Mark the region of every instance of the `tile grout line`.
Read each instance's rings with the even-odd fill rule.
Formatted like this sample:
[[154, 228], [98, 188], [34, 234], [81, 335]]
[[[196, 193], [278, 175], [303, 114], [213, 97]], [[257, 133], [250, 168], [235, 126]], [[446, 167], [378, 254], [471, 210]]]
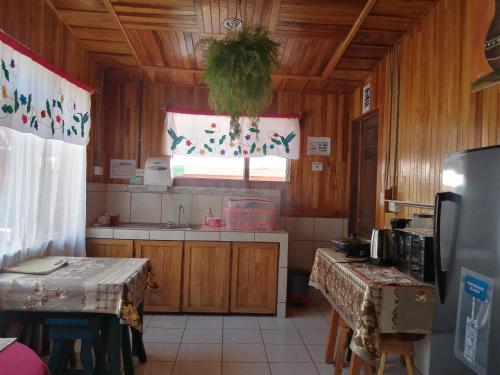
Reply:
[[221, 349], [221, 375], [223, 375], [224, 371], [224, 332], [225, 318], [223, 315], [222, 320], [222, 324], [221, 331], [222, 337], [221, 342], [222, 340]]
[[257, 321], [259, 328], [260, 333], [262, 341], [262, 344], [264, 348], [264, 352], [266, 357], [268, 369], [269, 369], [269, 374], [273, 375], [272, 374], [272, 371], [270, 366], [269, 359], [267, 352], [267, 350], [263, 335], [262, 330], [261, 324], [259, 319], [257, 316]]
[[184, 335], [187, 325], [189, 317], [187, 317], [184, 326], [180, 341], [176, 355], [176, 356], [174, 360], [174, 365], [172, 369], [172, 375], [174, 371], [178, 361], [178, 359], [180, 352], [183, 339]]

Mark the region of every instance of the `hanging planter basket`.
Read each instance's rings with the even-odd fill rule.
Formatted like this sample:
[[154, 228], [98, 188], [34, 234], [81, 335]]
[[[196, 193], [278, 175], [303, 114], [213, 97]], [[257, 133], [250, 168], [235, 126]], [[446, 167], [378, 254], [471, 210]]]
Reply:
[[206, 49], [205, 67], [203, 71], [203, 79], [209, 88], [209, 105], [217, 112], [227, 112], [231, 118], [231, 126], [230, 135], [231, 139], [239, 138], [241, 131], [239, 119], [243, 115], [257, 119], [262, 112], [270, 103], [272, 99], [272, 88], [271, 73], [274, 68], [279, 67], [279, 44], [271, 40], [267, 31], [260, 27], [252, 27], [244, 25], [241, 31], [231, 32], [222, 40], [211, 38], [202, 39], [201, 43]]

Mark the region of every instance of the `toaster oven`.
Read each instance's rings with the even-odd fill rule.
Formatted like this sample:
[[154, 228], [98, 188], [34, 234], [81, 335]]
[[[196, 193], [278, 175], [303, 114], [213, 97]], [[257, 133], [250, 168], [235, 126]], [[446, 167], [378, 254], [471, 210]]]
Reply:
[[435, 278], [433, 254], [433, 233], [432, 229], [424, 228], [404, 228], [404, 229], [394, 229], [395, 253], [395, 264], [398, 269], [412, 276], [421, 281], [433, 283]]

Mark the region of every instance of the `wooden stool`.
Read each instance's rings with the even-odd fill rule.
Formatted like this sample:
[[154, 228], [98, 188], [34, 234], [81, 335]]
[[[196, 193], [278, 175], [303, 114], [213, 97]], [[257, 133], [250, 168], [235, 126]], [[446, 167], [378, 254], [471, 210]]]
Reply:
[[388, 338], [382, 337], [380, 343], [380, 351], [382, 352], [380, 361], [380, 365], [376, 375], [383, 375], [387, 359], [388, 354], [398, 355], [401, 356], [404, 362], [406, 369], [408, 375], [413, 375], [412, 359], [414, 352], [414, 340], [404, 340], [396, 338]]
[[[84, 375], [93, 375], [100, 371], [104, 371], [105, 366], [104, 353], [100, 336], [100, 318], [50, 318], [45, 320], [44, 324], [49, 326], [49, 337], [53, 342], [52, 350], [50, 355], [49, 368], [53, 375], [62, 374], [67, 368], [68, 362], [73, 351], [74, 340], [81, 340], [81, 356]], [[93, 363], [92, 350], [93, 348], [96, 359], [95, 372]]]

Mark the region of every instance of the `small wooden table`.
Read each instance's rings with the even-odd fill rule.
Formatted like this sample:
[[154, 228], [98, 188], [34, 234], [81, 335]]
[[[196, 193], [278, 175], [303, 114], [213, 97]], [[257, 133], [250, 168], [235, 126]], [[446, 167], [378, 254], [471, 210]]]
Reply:
[[351, 374], [359, 373], [359, 358], [371, 365], [378, 366], [381, 355], [380, 344], [381, 334], [427, 334], [431, 332], [435, 291], [434, 286], [423, 283], [394, 268], [377, 266], [349, 258], [334, 249], [319, 248], [317, 251], [310, 279], [310, 285], [320, 290], [332, 306], [329, 335], [327, 344], [326, 363], [332, 363], [339, 320], [343, 320], [353, 331], [350, 347], [354, 354], [350, 369]]
[[[0, 313], [4, 315], [19, 312], [49, 316], [53, 314], [69, 314], [80, 313], [99, 314], [108, 318], [109, 333], [108, 348], [110, 367], [110, 374], [120, 374], [120, 346], [122, 334], [122, 325], [128, 325], [137, 331], [133, 338], [137, 345], [142, 327], [142, 303], [148, 282], [148, 276], [150, 268], [148, 259], [128, 258], [107, 258], [63, 257], [69, 261], [67, 265], [47, 275], [18, 274], [14, 273], [0, 273]], [[126, 375], [133, 375], [133, 365], [126, 366]], [[5, 327], [1, 327], [5, 320], [0, 318], [0, 331], [1, 336]], [[142, 352], [144, 361], [146, 354]]]

